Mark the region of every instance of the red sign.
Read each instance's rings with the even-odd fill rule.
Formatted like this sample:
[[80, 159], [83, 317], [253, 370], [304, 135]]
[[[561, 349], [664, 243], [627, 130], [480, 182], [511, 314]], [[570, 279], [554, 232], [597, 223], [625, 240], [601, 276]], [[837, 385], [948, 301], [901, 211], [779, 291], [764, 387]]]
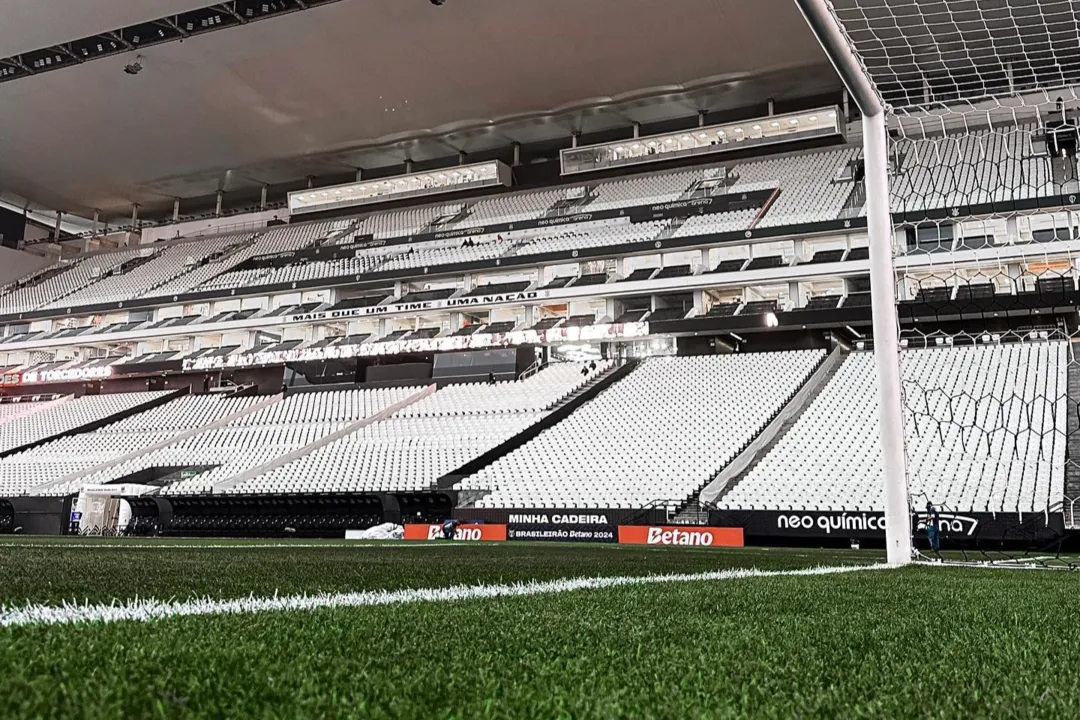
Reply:
[[[505, 524], [462, 524], [457, 527], [453, 540], [458, 541], [505, 541], [507, 537], [507, 529]], [[406, 524], [404, 535], [405, 540], [443, 540], [443, 533], [442, 526], [438, 524]]]
[[7, 387], [10, 386], [17, 386], [21, 384], [22, 380], [21, 374], [17, 372], [10, 372], [8, 373], [4, 373], [0, 378], [0, 385]]
[[726, 528], [695, 526], [619, 526], [618, 531], [619, 544], [665, 545], [715, 547], [744, 547], [743, 529], [739, 528]]

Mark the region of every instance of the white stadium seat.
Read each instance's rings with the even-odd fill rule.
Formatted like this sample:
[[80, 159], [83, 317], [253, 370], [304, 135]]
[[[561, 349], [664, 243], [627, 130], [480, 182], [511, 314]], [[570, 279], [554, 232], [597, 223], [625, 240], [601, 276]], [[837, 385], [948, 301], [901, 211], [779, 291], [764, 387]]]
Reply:
[[470, 383], [450, 385], [398, 411], [393, 417], [367, 426], [292, 462], [229, 489], [234, 493], [373, 491], [405, 491], [430, 489], [437, 479], [500, 444], [541, 419], [557, 403], [610, 365], [597, 362], [595, 370], [588, 370], [584, 364], [572, 363], [555, 364], [522, 381], [494, 383]]
[[[941, 506], [966, 511], [1046, 511], [1062, 500], [1065, 454], [1066, 342], [907, 350], [901, 354], [901, 364], [905, 395], [907, 450], [911, 492]], [[833, 378], [782, 439], [718, 504], [725, 509], [884, 510], [875, 361], [870, 352], [849, 355]]]
[[562, 422], [459, 484], [462, 489], [488, 491], [476, 507], [504, 507], [631, 508], [657, 501], [682, 501], [705, 485], [755, 435], [790, 398], [824, 357], [823, 350], [738, 355], [650, 359]]
[[[127, 451], [123, 442], [113, 442], [98, 433], [84, 433], [64, 437], [0, 459], [0, 497], [20, 495], [35, 486], [55, 480]], [[69, 400], [24, 417], [0, 424], [0, 451], [8, 451], [64, 433], [101, 420], [120, 412], [132, 409], [163, 394], [156, 392], [135, 392], [88, 396]]]

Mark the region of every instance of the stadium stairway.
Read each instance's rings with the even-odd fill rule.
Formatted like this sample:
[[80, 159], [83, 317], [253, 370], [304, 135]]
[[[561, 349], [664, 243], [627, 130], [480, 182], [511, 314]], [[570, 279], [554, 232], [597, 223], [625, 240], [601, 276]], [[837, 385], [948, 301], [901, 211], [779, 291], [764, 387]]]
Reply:
[[435, 393], [437, 388], [434, 383], [423, 387], [405, 399], [389, 406], [375, 414], [356, 421], [305, 446], [279, 456], [269, 462], [214, 484], [211, 489], [211, 493], [220, 493], [246, 481], [256, 478], [295, 461], [319, 449], [368, 426], [389, 418], [404, 408]]
[[465, 478], [470, 476], [489, 466], [497, 460], [521, 447], [547, 429], [566, 419], [575, 411], [594, 398], [607, 388], [630, 374], [638, 365], [640, 361], [633, 359], [620, 366], [613, 366], [604, 372], [600, 373], [556, 404], [549, 414], [520, 433], [513, 436], [501, 444], [438, 479], [433, 490], [448, 490]]
[[846, 357], [846, 352], [837, 346], [825, 358], [803, 385], [754, 440], [749, 443], [726, 467], [721, 470], [699, 494], [697, 503], [691, 502], [685, 510], [691, 511], [712, 505], [733, 489], [772, 449], [791, 428], [836, 373]]
[[686, 217], [681, 216], [672, 219], [653, 240], [665, 240], [674, 236], [676, 232], [686, 221]]
[[250, 238], [246, 240], [239, 240], [201, 258], [193, 264], [184, 266], [177, 274], [171, 277], [162, 277], [139, 292], [139, 297], [153, 297], [155, 292], [166, 285], [177, 282], [198, 268], [213, 262], [222, 261], [234, 255], [254, 243], [254, 239]]
[[93, 431], [137, 414], [157, 407], [188, 393], [188, 388], [187, 387], [169, 392], [163, 392], [138, 405], [104, 417], [98, 418], [91, 422], [35, 441], [0, 452], [0, 459], [18, 454], [61, 438]]
[[64, 272], [70, 268], [71, 265], [49, 264], [31, 273], [0, 287], [0, 297], [10, 292], [39, 284]]
[[[137, 449], [87, 469], [32, 488], [30, 494], [34, 495], [49, 494], [48, 489], [81, 480], [102, 471], [129, 461], [208, 431], [227, 426], [231, 423], [257, 411], [282, 401], [283, 395], [279, 394], [268, 397], [264, 400], [209, 424], [192, 428], [176, 435], [167, 437], [155, 444]], [[239, 389], [234, 395], [246, 395], [249, 389], [245, 386]], [[186, 394], [186, 388], [179, 393]]]
[[708, 510], [704, 509], [699, 502], [695, 502], [691, 501], [684, 507], [678, 511], [670, 522], [675, 525], [707, 525], [709, 520]]
[[1080, 193], [1080, 182], [1078, 182], [1078, 173], [1076, 158], [1055, 156], [1051, 160], [1051, 170], [1053, 182], [1055, 186], [1062, 195]]
[[[201, 285], [229, 271], [234, 267], [249, 258], [243, 257], [242, 253], [256, 243], [261, 236], [260, 234], [250, 234], [201, 259], [193, 265], [187, 267], [176, 276], [145, 291], [140, 293], [139, 297], [158, 297], [167, 296], [180, 292], [191, 292]], [[196, 276], [196, 272], [209, 267], [209, 271]], [[197, 282], [184, 284], [193, 277], [198, 277]]]
[[567, 405], [573, 404], [575, 408], [581, 404], [577, 399], [589, 392], [592, 388], [605, 377], [619, 368], [613, 366], [606, 371], [599, 373], [583, 385], [561, 399], [551, 407], [551, 411], [554, 412]]
[[1064, 519], [1066, 528], [1075, 530], [1080, 519], [1080, 508], [1075, 507], [1080, 504], [1080, 364], [1071, 361], [1067, 367], [1067, 386], [1068, 408], [1066, 424], [1066, 451], [1064, 501]]
[[865, 205], [866, 197], [865, 182], [862, 180], [854, 182], [851, 190], [841, 210], [841, 217], [846, 218], [851, 218], [858, 217]]

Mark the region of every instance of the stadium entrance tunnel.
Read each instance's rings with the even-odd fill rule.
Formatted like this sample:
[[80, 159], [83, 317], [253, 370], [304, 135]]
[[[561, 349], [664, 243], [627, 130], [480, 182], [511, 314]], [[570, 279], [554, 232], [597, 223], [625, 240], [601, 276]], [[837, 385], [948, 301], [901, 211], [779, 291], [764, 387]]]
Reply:
[[156, 466], [145, 468], [109, 481], [107, 485], [119, 485], [132, 484], [165, 487], [177, 482], [190, 480], [201, 474], [219, 467], [215, 464], [196, 465]]
[[280, 537], [341, 538], [349, 530], [365, 529], [386, 522], [400, 523], [405, 518], [437, 522], [449, 516], [455, 501], [452, 493], [430, 493], [396, 494], [375, 493], [367, 494], [219, 495], [187, 496], [145, 496], [124, 498], [131, 506], [132, 516], [125, 535], [187, 537]]
[[450, 517], [457, 503], [456, 492], [445, 493], [401, 493], [393, 496], [398, 504], [398, 518], [386, 517], [387, 522], [438, 523]]

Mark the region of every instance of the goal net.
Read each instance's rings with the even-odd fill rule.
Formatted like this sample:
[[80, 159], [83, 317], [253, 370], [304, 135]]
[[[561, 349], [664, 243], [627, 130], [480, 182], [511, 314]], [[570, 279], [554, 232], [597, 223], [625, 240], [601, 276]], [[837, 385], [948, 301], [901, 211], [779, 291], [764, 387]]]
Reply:
[[[814, 28], [832, 58], [843, 49], [851, 66], [867, 80], [886, 122], [893, 280], [896, 294], [897, 356], [902, 423], [881, 430], [903, 441], [903, 466], [915, 553], [921, 558], [1071, 565], [1060, 552], [1065, 531], [1080, 522], [1080, 363], [1077, 358], [1076, 257], [1080, 252], [1077, 153], [1080, 142], [1080, 14], [1074, 2], [1051, 0], [797, 0], [808, 18], [827, 19], [837, 31], [833, 46]], [[936, 528], [942, 556], [932, 548]]]

